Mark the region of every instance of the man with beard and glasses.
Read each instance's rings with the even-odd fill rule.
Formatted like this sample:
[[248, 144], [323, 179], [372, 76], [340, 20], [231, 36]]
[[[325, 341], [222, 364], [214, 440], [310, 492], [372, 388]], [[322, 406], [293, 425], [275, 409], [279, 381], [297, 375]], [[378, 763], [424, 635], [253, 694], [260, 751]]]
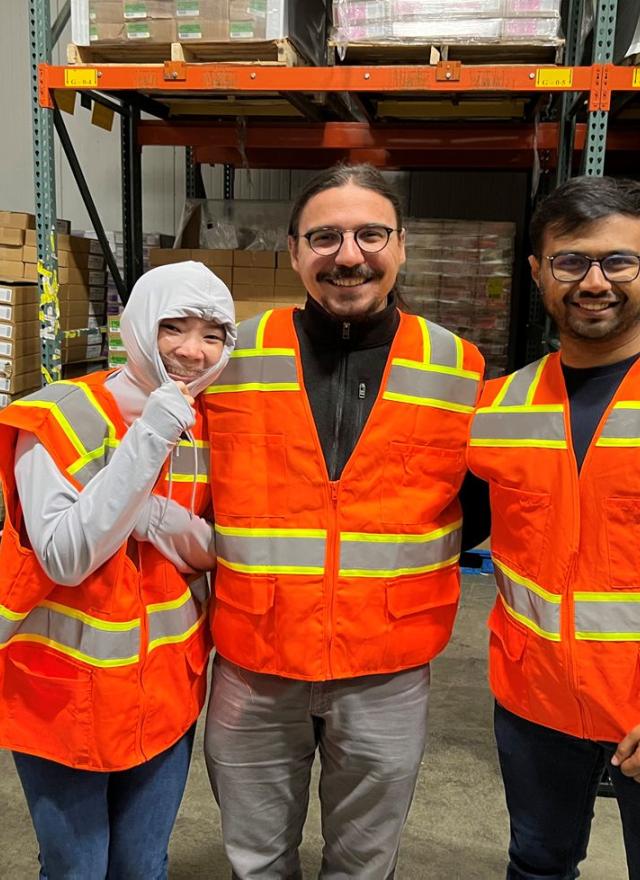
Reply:
[[505, 378], [488, 381], [473, 420], [469, 448], [469, 467], [491, 485], [492, 547], [499, 596], [490, 618], [490, 678], [495, 697], [495, 731], [511, 824], [508, 880], [571, 880], [579, 875], [578, 863], [585, 858], [598, 785], [606, 765], [619, 803], [630, 879], [640, 878], [640, 588], [640, 184], [635, 181], [578, 177], [561, 186], [539, 205], [532, 219], [530, 265], [543, 302], [558, 331], [561, 349]]
[[310, 181], [293, 206], [288, 239], [292, 261], [309, 294], [304, 308], [274, 310], [240, 324], [237, 349], [223, 378], [207, 391], [218, 562], [212, 623], [217, 652], [205, 735], [208, 770], [222, 816], [224, 844], [236, 878], [301, 878], [299, 847], [308, 804], [310, 777], [316, 751], [320, 753], [320, 793], [324, 847], [320, 877], [386, 880], [394, 875], [401, 832], [410, 806], [424, 748], [431, 661], [449, 640], [459, 596], [460, 541], [473, 546], [484, 534], [462, 533], [459, 491], [465, 475], [465, 442], [484, 367], [478, 349], [436, 324], [398, 311], [394, 286], [405, 255], [405, 236], [398, 198], [374, 167], [331, 167]]

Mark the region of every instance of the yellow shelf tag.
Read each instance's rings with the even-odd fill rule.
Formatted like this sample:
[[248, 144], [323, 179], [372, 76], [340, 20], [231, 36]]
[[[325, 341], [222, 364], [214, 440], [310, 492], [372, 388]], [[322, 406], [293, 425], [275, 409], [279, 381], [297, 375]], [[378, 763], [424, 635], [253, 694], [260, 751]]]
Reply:
[[541, 88], [568, 88], [572, 86], [573, 80], [573, 69], [569, 68], [538, 68], [536, 72], [536, 87]]
[[636, 67], [633, 72], [632, 87], [635, 88], [640, 88], [640, 67]]
[[76, 69], [70, 69], [66, 68], [64, 74], [65, 86], [69, 87], [86, 88], [93, 88], [98, 86], [98, 73], [97, 69], [86, 68]]

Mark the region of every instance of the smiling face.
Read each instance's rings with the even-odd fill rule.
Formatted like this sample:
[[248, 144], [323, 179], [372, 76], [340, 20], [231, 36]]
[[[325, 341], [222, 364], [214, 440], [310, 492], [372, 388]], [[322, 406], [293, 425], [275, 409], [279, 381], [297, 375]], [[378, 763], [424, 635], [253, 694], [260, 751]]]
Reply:
[[[350, 183], [343, 186], [326, 189], [313, 196], [304, 207], [299, 219], [298, 236], [288, 239], [293, 268], [299, 273], [309, 295], [333, 315], [344, 320], [358, 320], [385, 307], [387, 298], [395, 283], [400, 267], [405, 262], [404, 231], [396, 232], [398, 222], [393, 204], [378, 192]], [[386, 247], [375, 254], [363, 252], [355, 241], [353, 230], [373, 224], [393, 229]], [[329, 256], [322, 256], [313, 251], [304, 235], [322, 228], [336, 229], [345, 233], [339, 252]]]
[[223, 353], [226, 334], [224, 327], [215, 322], [195, 317], [163, 318], [158, 326], [158, 348], [161, 359], [171, 380], [187, 383], [194, 381], [219, 361]]
[[[541, 257], [529, 257], [533, 278], [541, 293], [545, 309], [557, 325], [563, 350], [573, 362], [587, 360], [588, 365], [610, 362], [630, 356], [640, 350], [640, 278], [627, 282], [608, 281], [599, 266], [593, 263], [582, 281], [558, 281], [553, 276], [551, 264], [547, 258], [569, 253], [585, 255], [593, 259], [600, 259], [612, 254], [640, 254], [640, 219], [624, 215], [614, 214], [586, 225], [575, 232], [563, 235], [555, 234], [551, 226], [544, 235]], [[567, 357], [563, 358], [567, 364], [571, 362]]]

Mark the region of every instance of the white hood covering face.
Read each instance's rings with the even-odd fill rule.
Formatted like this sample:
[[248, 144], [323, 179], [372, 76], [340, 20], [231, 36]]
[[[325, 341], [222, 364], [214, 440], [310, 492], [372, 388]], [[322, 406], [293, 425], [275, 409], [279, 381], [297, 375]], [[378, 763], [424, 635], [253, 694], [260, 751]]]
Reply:
[[140, 414], [150, 393], [164, 383], [171, 380], [160, 357], [157, 342], [158, 328], [161, 321], [168, 318], [195, 317], [216, 322], [224, 326], [226, 337], [223, 353], [218, 363], [187, 385], [194, 398], [213, 382], [226, 365], [235, 345], [237, 335], [233, 300], [227, 287], [213, 272], [201, 263], [190, 261], [157, 267], [144, 274], [135, 284], [120, 320], [120, 332], [127, 354], [127, 365], [109, 380], [109, 387], [120, 403], [125, 421], [129, 423]]

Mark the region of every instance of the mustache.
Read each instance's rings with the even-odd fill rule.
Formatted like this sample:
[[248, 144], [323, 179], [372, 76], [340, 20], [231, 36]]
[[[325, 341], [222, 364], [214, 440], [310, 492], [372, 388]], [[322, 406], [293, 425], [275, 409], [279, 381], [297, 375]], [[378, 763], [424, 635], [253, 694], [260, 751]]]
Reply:
[[337, 267], [329, 272], [320, 273], [317, 278], [322, 281], [356, 280], [364, 282], [382, 277], [381, 273], [375, 271], [369, 267]]

